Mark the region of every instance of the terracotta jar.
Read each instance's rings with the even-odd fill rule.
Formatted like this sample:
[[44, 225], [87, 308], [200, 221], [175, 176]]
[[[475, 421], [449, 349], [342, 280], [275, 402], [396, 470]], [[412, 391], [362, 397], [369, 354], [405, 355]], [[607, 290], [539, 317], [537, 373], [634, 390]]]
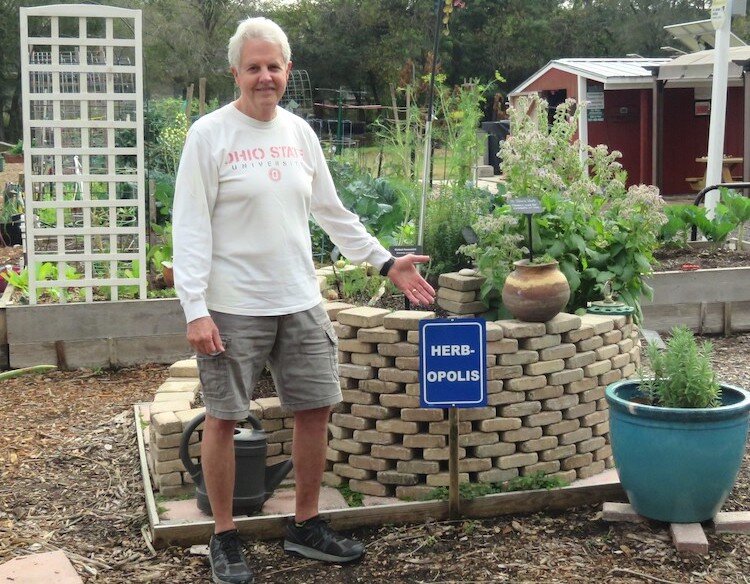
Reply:
[[529, 322], [545, 322], [551, 319], [565, 307], [570, 297], [570, 287], [563, 273], [559, 270], [557, 261], [540, 264], [530, 264], [528, 259], [514, 262], [515, 270], [509, 274], [503, 287], [502, 296], [503, 304], [516, 319]]

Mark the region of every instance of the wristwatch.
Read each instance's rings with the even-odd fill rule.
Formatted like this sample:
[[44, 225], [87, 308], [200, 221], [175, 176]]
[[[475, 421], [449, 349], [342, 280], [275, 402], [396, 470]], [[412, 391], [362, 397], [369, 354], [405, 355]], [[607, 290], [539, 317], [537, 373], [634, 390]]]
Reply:
[[393, 265], [395, 261], [395, 257], [390, 257], [383, 265], [380, 270], [380, 275], [385, 277], [386, 276]]

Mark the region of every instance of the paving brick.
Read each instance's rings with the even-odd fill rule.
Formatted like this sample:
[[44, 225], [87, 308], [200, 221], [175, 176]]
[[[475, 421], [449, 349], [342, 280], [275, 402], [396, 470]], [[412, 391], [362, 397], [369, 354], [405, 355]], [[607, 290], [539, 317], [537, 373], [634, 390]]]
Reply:
[[622, 378], [625, 379], [629, 378], [636, 373], [637, 367], [635, 363], [631, 362], [624, 366], [621, 371], [622, 373]]
[[351, 454], [367, 454], [370, 450], [370, 445], [359, 442], [352, 439], [331, 439], [329, 442], [329, 447]]
[[615, 328], [613, 318], [610, 316], [599, 315], [588, 313], [581, 315], [582, 325], [591, 325], [594, 329], [594, 333], [598, 335], [611, 331]]
[[387, 486], [373, 480], [364, 480], [366, 481], [352, 479], [349, 483], [349, 486], [351, 490], [367, 495], [382, 497], [388, 496], [391, 492]]
[[417, 485], [413, 486], [397, 486], [395, 491], [397, 499], [406, 500], [412, 500], [416, 501], [425, 499], [428, 496], [434, 491], [434, 487], [423, 485]]
[[481, 300], [477, 300], [469, 302], [458, 302], [444, 298], [437, 297], [436, 304], [448, 312], [458, 315], [473, 315], [479, 312], [483, 312], [488, 309], [488, 305]]
[[160, 413], [154, 414], [151, 417], [151, 426], [155, 431], [164, 436], [172, 434], [176, 434], [181, 435], [183, 428], [182, 423], [173, 412], [164, 412]]
[[[419, 344], [419, 331], [417, 330], [409, 330], [411, 331], [406, 331], [406, 341], [407, 341], [412, 344]], [[405, 331], [398, 331], [402, 333]]]
[[555, 460], [551, 461], [541, 461], [534, 464], [525, 466], [521, 468], [521, 476], [529, 476], [540, 472], [546, 475], [559, 471], [561, 466], [559, 461]]
[[528, 427], [547, 426], [561, 421], [563, 417], [562, 412], [558, 411], [546, 411], [528, 416], [524, 418], [524, 426]]
[[323, 306], [326, 311], [328, 316], [332, 321], [336, 320], [338, 313], [342, 311], [347, 309], [354, 308], [354, 305], [347, 303], [333, 301], [335, 302], [324, 302]]
[[681, 524], [673, 523], [669, 525], [673, 542], [678, 552], [704, 555], [708, 554], [709, 548], [706, 536], [700, 523]]
[[181, 360], [176, 362], [169, 367], [169, 377], [178, 378], [198, 378], [197, 359], [191, 359]]
[[504, 388], [510, 391], [527, 391], [544, 387], [549, 384], [547, 383], [549, 376], [540, 375], [538, 376], [528, 376], [511, 379], [504, 381]]
[[358, 328], [347, 325], [344, 325], [338, 322], [333, 322], [333, 327], [337, 337], [339, 340], [346, 339], [355, 339], [357, 336]]
[[355, 338], [349, 339], [339, 339], [339, 350], [348, 352], [369, 354], [375, 351], [376, 344], [363, 342]]
[[548, 361], [541, 361], [525, 365], [524, 370], [525, 374], [529, 376], [542, 375], [561, 371], [565, 369], [565, 363], [561, 358], [556, 360]]
[[[339, 381], [340, 388], [343, 390], [346, 389], [357, 389], [359, 382], [359, 380], [344, 376], [340, 374]], [[339, 366], [339, 373], [341, 370]]]
[[[420, 367], [419, 357], [395, 357], [395, 365], [398, 369], [418, 371]], [[389, 357], [388, 359], [393, 359]]]
[[404, 408], [415, 408], [419, 407], [420, 401], [418, 396], [407, 395], [403, 394], [380, 394], [380, 404], [387, 407]]
[[422, 320], [435, 319], [435, 313], [431, 311], [402, 310], [393, 312], [386, 316], [382, 325], [387, 329], [404, 330], [419, 330], [419, 322]]
[[199, 379], [195, 378], [195, 379], [185, 377], [181, 378], [169, 378], [157, 388], [157, 394], [168, 393], [183, 394], [181, 393], [195, 394], [201, 387]]
[[[560, 411], [576, 405], [579, 403], [579, 397], [575, 394], [566, 394], [556, 398], [547, 399], [542, 401], [542, 409], [546, 411]], [[551, 386], [555, 388], [560, 386]]]
[[568, 470], [580, 468], [588, 465], [593, 462], [593, 453], [585, 453], [583, 454], [576, 454], [567, 458], [562, 460], [561, 465], [561, 470]]
[[559, 446], [540, 452], [539, 456], [541, 461], [561, 460], [576, 454], [576, 448], [575, 444], [569, 444], [571, 445]]
[[502, 392], [488, 394], [487, 404], [491, 406], [495, 406], [522, 402], [525, 398], [525, 393], [517, 391], [500, 391]]
[[425, 434], [414, 434], [412, 435], [405, 435], [403, 438], [403, 445], [412, 448], [444, 448], [447, 444], [447, 435]]
[[[340, 463], [347, 462], [350, 455], [346, 453], [329, 447], [326, 450], [326, 460], [335, 463]], [[268, 452], [266, 454], [268, 457]]]
[[587, 402], [596, 401], [605, 397], [605, 386], [598, 386], [594, 388], [583, 392], [578, 395], [582, 404]]
[[520, 473], [518, 468], [503, 469], [493, 468], [492, 469], [478, 473], [477, 477], [480, 483], [501, 483], [512, 479], [518, 477]]
[[539, 359], [539, 355], [537, 351], [523, 350], [519, 350], [514, 353], [501, 354], [498, 359], [499, 365], [523, 365], [537, 362]]
[[366, 405], [370, 405], [376, 402], [377, 398], [373, 393], [351, 389], [342, 390], [342, 395], [344, 402], [352, 404]]
[[601, 385], [606, 386], [619, 380], [622, 379], [622, 371], [618, 369], [614, 369], [604, 374], [598, 376], [598, 384]]
[[368, 418], [361, 417], [350, 414], [332, 413], [331, 420], [334, 425], [355, 430], [365, 430], [374, 428], [375, 424], [375, 420]]
[[348, 364], [339, 364], [339, 372], [340, 376], [359, 380], [370, 379], [374, 378], [376, 374], [376, 370], [372, 367], [368, 366]]
[[400, 419], [389, 419], [385, 420], [376, 420], [376, 429], [380, 432], [392, 432], [400, 434], [417, 434], [419, 431], [419, 424], [415, 422], [404, 421]]
[[612, 369], [612, 363], [608, 358], [604, 360], [600, 360], [588, 365], [583, 368], [584, 374], [587, 377], [595, 377], [599, 375], [607, 372]]
[[491, 342], [502, 340], [504, 335], [502, 327], [494, 322], [486, 322], [486, 333], [487, 341]]
[[568, 485], [575, 481], [577, 477], [576, 470], [563, 471], [561, 470], [554, 473], [549, 474], [547, 478], [556, 478], [562, 481], [564, 485]]
[[515, 353], [518, 349], [518, 340], [514, 339], [505, 338], [493, 341], [488, 341], [487, 346], [487, 350], [488, 354], [500, 355], [503, 354]]
[[516, 443], [498, 442], [497, 443], [477, 446], [469, 450], [475, 457], [480, 458], [507, 456], [516, 452]]
[[412, 422], [429, 422], [440, 421], [444, 419], [444, 412], [442, 409], [434, 408], [403, 408], [400, 412], [400, 418], [405, 421]]
[[388, 357], [380, 355], [376, 353], [359, 353], [353, 352], [350, 357], [350, 362], [355, 365], [364, 365], [378, 368], [393, 367], [395, 361], [393, 357]]
[[[201, 408], [196, 408], [175, 412], [175, 414], [182, 424], [183, 426], [183, 432], [198, 415], [205, 414], [205, 407], [199, 407]], [[205, 423], [201, 423], [195, 430], [202, 430]], [[252, 414], [252, 408], [251, 411]]]
[[547, 436], [531, 440], [525, 441], [517, 445], [518, 450], [523, 453], [536, 452], [553, 449], [557, 447], [558, 443], [557, 437], [553, 436]]
[[606, 469], [606, 465], [604, 461], [594, 461], [589, 465], [576, 469], [577, 473], [577, 477], [579, 480], [589, 478], [605, 471]]
[[411, 460], [413, 457], [413, 453], [412, 449], [403, 446], [393, 445], [373, 445], [371, 449], [371, 455], [378, 458], [401, 460]]
[[155, 462], [153, 470], [159, 475], [172, 473], [177, 472], [184, 472], [185, 468], [180, 458], [167, 461], [159, 462]]
[[538, 351], [541, 350], [559, 346], [561, 343], [561, 334], [546, 334], [537, 337], [523, 338], [518, 342], [521, 349]]
[[337, 351], [337, 356], [339, 365], [340, 364], [344, 364], [351, 363], [351, 353], [342, 351]]
[[519, 468], [536, 463], [538, 460], [538, 453], [517, 453], [511, 455], [499, 457], [494, 465], [501, 469]]
[[577, 368], [575, 369], [568, 369], [561, 371], [548, 374], [547, 379], [549, 385], [565, 385], [580, 380], [584, 378], [584, 373], [582, 368]]
[[458, 440], [459, 446], [466, 447], [472, 447], [497, 443], [499, 440], [499, 435], [495, 432], [480, 432], [472, 432], [460, 435]]
[[399, 342], [397, 343], [381, 343], [377, 345], [379, 354], [386, 356], [401, 357], [419, 357], [419, 347], [418, 345], [406, 342]]
[[[450, 431], [450, 424], [448, 420], [446, 420], [439, 422], [431, 422], [429, 425], [429, 434], [448, 435]], [[459, 434], [468, 433], [472, 431], [472, 426], [471, 422], [465, 421], [459, 421], [458, 428]]]
[[558, 385], [546, 385], [546, 386], [526, 392], [527, 399], [534, 401], [539, 401], [556, 398], [560, 397], [564, 395], [564, 386]]
[[488, 380], [493, 381], [507, 379], [518, 378], [523, 376], [523, 367], [520, 365], [508, 365], [510, 366], [496, 365], [498, 366], [489, 367], [487, 371]]
[[293, 437], [293, 429], [282, 429], [267, 434], [267, 440], [268, 444], [275, 443], [291, 442]]
[[376, 327], [368, 328], [362, 328], [357, 331], [357, 339], [362, 342], [371, 343], [395, 343], [405, 340], [405, 335], [402, 331], [387, 329], [381, 325]]
[[629, 503], [606, 502], [603, 504], [602, 517], [603, 521], [616, 522], [634, 522], [638, 523], [646, 521], [646, 520], [643, 516], [639, 515]]
[[750, 534], [750, 511], [736, 511], [734, 512], [719, 512], [714, 518], [714, 528], [716, 533]]
[[[449, 460], [450, 454], [450, 447], [447, 446], [442, 448], [427, 448], [423, 450], [423, 459], [432, 461]], [[466, 449], [459, 447], [458, 452], [459, 458], [464, 458], [466, 455]]]
[[492, 467], [492, 460], [489, 458], [466, 458], [459, 460], [458, 465], [459, 472], [480, 472], [490, 470]]
[[359, 381], [359, 389], [363, 391], [379, 394], [389, 394], [403, 391], [403, 384], [392, 382], [388, 382], [377, 379], [368, 379]]
[[597, 400], [596, 405], [597, 403], [597, 410], [600, 411], [607, 411], [609, 410], [609, 406], [605, 397], [601, 399]]
[[565, 390], [567, 394], [575, 394], [579, 393], [595, 388], [597, 385], [597, 379], [593, 378], [585, 378], [578, 381], [572, 382], [568, 384], [565, 384]]
[[578, 351], [581, 352], [585, 351], [594, 350], [602, 346], [603, 346], [604, 342], [601, 336], [593, 336], [584, 340], [579, 341], [575, 343]]
[[152, 402], [149, 407], [150, 416], [152, 417], [156, 414], [164, 412], [178, 412], [188, 410], [191, 408], [191, 404], [190, 400], [183, 399], [181, 400], [175, 400], [160, 402]]
[[371, 328], [381, 326], [386, 316], [390, 314], [390, 310], [372, 307], [362, 306], [343, 310], [337, 313], [337, 319], [339, 323], [346, 325], [362, 328]]
[[580, 422], [577, 418], [573, 420], [564, 420], [558, 423], [550, 425], [544, 428], [544, 435], [554, 435], [558, 436], [566, 434], [580, 428]]
[[608, 444], [594, 451], [594, 461], [604, 461], [612, 456], [612, 446]]
[[379, 368], [377, 376], [379, 380], [400, 383], [419, 383], [419, 375], [418, 371], [408, 370], [402, 370], [395, 368], [388, 367], [384, 368]]
[[568, 332], [577, 329], [581, 326], [581, 320], [579, 316], [566, 313], [559, 313], [545, 324], [547, 334], [559, 334]]
[[566, 368], [571, 369], [579, 368], [584, 367], [593, 363], [596, 361], [596, 353], [593, 351], [585, 351], [577, 354], [565, 360]]
[[501, 320], [495, 322], [503, 328], [504, 336], [506, 338], [513, 338], [517, 339], [542, 336], [546, 334], [546, 327], [544, 323], [532, 323], [515, 320]]
[[335, 463], [333, 466], [333, 472], [338, 475], [349, 479], [366, 480], [373, 479], [375, 476], [375, 471], [357, 468], [351, 466], [343, 463]]
[[587, 325], [583, 325], [576, 330], [572, 330], [562, 335], [562, 342], [571, 343], [577, 344], [583, 341], [593, 338], [595, 335], [593, 326]]
[[404, 385], [404, 390], [407, 396], [414, 396], [418, 397], [421, 396], [421, 387], [419, 383], [410, 383]]
[[628, 338], [624, 338], [624, 339], [617, 343], [621, 353], [627, 353], [634, 347], [634, 343], [632, 339]]
[[377, 478], [378, 482], [388, 485], [411, 486], [417, 485], [419, 481], [419, 475], [412, 473], [408, 473], [397, 471], [389, 470], [387, 471], [379, 471], [377, 474]]
[[437, 290], [437, 299], [443, 299], [459, 303], [468, 303], [477, 300], [477, 291], [474, 290], [466, 291], [453, 290], [446, 287], [442, 287]]
[[571, 343], [566, 343], [539, 350], [539, 355], [540, 361], [549, 361], [559, 359], [568, 359], [576, 355], [576, 346]]
[[501, 417], [510, 418], [521, 417], [539, 413], [541, 410], [541, 402], [537, 401], [525, 401], [521, 403], [512, 404], [498, 408], [498, 412]]
[[561, 434], [558, 437], [560, 445], [565, 445], [577, 443], [588, 439], [592, 437], [592, 432], [590, 428], [582, 427], [573, 431]]
[[480, 276], [463, 276], [456, 273], [446, 273], [440, 275], [438, 279], [438, 284], [440, 288], [445, 287], [453, 290], [462, 291], [479, 290], [484, 282], [485, 278]]
[[403, 473], [430, 474], [438, 473], [440, 470], [440, 463], [437, 461], [415, 460], [409, 461], [397, 461], [396, 468], [397, 471]]
[[533, 440], [541, 438], [543, 434], [543, 429], [538, 426], [536, 427], [525, 427], [515, 430], [506, 431], [501, 433], [501, 438], [503, 442], [524, 442], [529, 440]]
[[373, 471], [379, 471], [388, 470], [392, 468], [393, 461], [386, 460], [381, 458], [375, 458], [371, 456], [363, 455], [349, 455], [348, 458], [349, 465], [355, 468]]
[[609, 409], [605, 410], [601, 410], [581, 417], [581, 422], [582, 426], [587, 427], [593, 427], [605, 422], [609, 421]]
[[261, 420], [261, 425], [264, 431], [271, 432], [282, 429], [284, 426], [284, 419], [278, 418], [273, 419], [265, 419]]
[[620, 369], [629, 363], [631, 359], [629, 353], [623, 353], [610, 358], [613, 368]]
[[389, 445], [397, 442], [397, 437], [394, 433], [382, 431], [375, 429], [377, 430], [355, 430], [353, 434], [353, 440], [361, 442], [371, 444]]
[[158, 476], [156, 481], [160, 491], [166, 486], [178, 486], [182, 485], [182, 477], [181, 473], [177, 472], [170, 473], [164, 474]]
[[480, 431], [485, 432], [493, 432], [513, 430], [521, 428], [522, 424], [520, 417], [496, 417], [494, 418], [480, 421], [478, 426]]
[[594, 350], [596, 354], [598, 360], [610, 359], [620, 353], [618, 345], [614, 344], [605, 345]]
[[459, 417], [460, 421], [474, 421], [490, 419], [495, 417], [496, 413], [496, 409], [493, 407], [486, 406], [488, 407], [468, 408], [463, 408], [459, 410]]
[[576, 443], [577, 453], [582, 453], [593, 452], [605, 446], [606, 442], [605, 438], [601, 437], [593, 437]]
[[[449, 486], [450, 482], [450, 477], [449, 473], [445, 472], [441, 473], [427, 475], [426, 480], [427, 485], [434, 487], [444, 486], [445, 487]], [[459, 473], [458, 478], [459, 484], [464, 483], [470, 483], [469, 473]]]
[[567, 420], [571, 420], [575, 418], [580, 418], [584, 416], [592, 413], [596, 411], [596, 404], [592, 402], [586, 403], [580, 403], [577, 405], [567, 408], [563, 412], [563, 417]]

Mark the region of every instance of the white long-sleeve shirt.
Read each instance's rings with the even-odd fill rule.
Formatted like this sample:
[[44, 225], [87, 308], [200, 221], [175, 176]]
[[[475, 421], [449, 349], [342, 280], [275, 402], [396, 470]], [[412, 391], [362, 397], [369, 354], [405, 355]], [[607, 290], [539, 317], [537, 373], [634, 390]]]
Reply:
[[189, 131], [177, 174], [173, 214], [173, 233], [175, 286], [188, 322], [209, 314], [208, 309], [238, 315], [273, 316], [307, 310], [322, 301], [314, 270], [308, 220], [311, 214], [347, 258], [356, 264], [366, 261], [376, 266], [383, 265], [390, 255], [366, 230], [356, 215], [346, 210], [338, 197], [316, 135], [304, 120], [278, 107], [274, 120], [263, 122], [247, 117], [231, 103], [197, 120]]

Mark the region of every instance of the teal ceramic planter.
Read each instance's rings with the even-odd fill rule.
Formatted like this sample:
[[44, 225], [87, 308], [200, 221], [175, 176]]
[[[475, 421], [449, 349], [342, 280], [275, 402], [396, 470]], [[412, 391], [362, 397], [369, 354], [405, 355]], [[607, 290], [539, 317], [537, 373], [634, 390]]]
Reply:
[[610, 409], [610, 436], [614, 459], [622, 484], [631, 504], [640, 515], [656, 520], [677, 523], [692, 523], [705, 521], [714, 517], [729, 494], [741, 465], [746, 443], [750, 410], [750, 392], [722, 383], [722, 405], [716, 408], [694, 409], [656, 407], [632, 402], [630, 398], [638, 394], [639, 380], [624, 380], [607, 386], [606, 396]]

